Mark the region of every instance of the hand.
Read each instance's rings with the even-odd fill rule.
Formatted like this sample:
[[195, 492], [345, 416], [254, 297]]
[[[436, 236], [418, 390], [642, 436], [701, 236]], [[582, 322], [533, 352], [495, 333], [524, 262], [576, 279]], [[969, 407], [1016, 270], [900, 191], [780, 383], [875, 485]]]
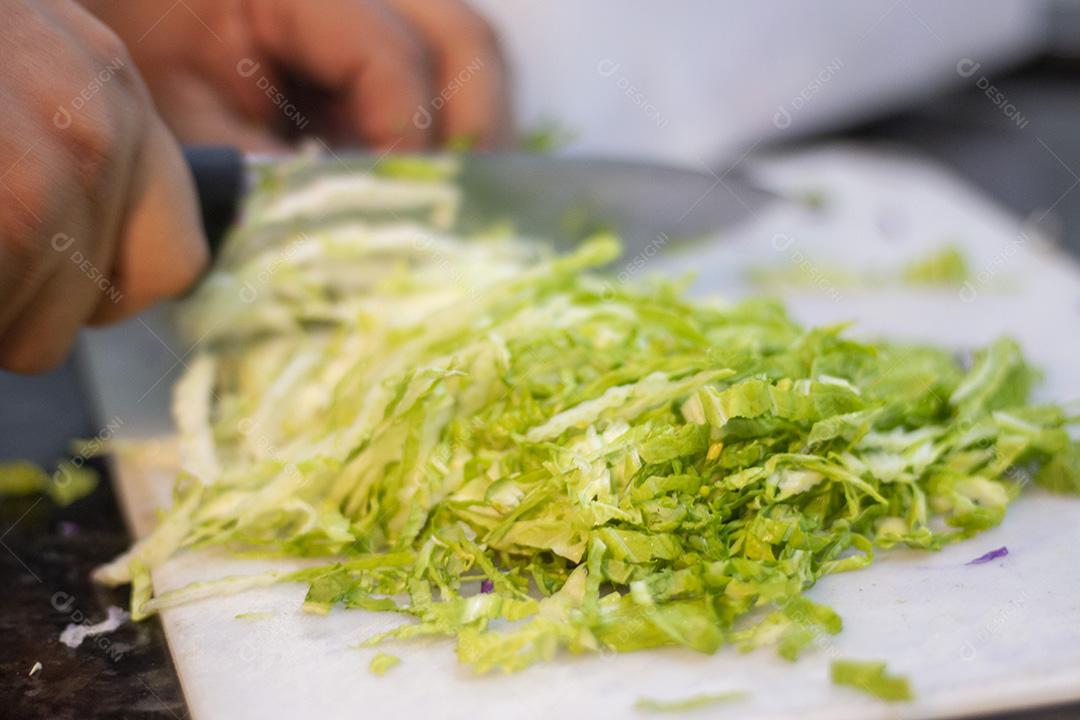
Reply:
[[229, 143], [250, 151], [280, 152], [297, 137], [315, 135], [336, 143], [362, 142], [381, 149], [416, 150], [440, 142], [466, 140], [476, 147], [489, 148], [502, 143], [509, 133], [504, 70], [493, 34], [485, 22], [460, 0], [184, 0], [83, 0], [97, 14], [127, 41], [164, 118], [181, 140], [191, 143]]
[[151, 100], [119, 38], [82, 8], [66, 0], [6, 0], [0, 7], [0, 55], [7, 60], [0, 72], [0, 102], [4, 115], [4, 131], [0, 136], [0, 369], [41, 372], [65, 358], [80, 326], [87, 322], [102, 322], [124, 317], [161, 298], [183, 291], [197, 276], [208, 258], [192, 184], [177, 145], [152, 107]]

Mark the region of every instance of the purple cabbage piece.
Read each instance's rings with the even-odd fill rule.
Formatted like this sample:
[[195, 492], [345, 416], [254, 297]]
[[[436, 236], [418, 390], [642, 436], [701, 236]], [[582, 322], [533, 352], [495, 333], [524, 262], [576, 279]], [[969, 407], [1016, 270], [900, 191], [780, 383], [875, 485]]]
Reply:
[[481, 582], [480, 591], [482, 593], [490, 593], [494, 591], [494, 582], [488, 579], [486, 579]]
[[988, 552], [966, 563], [968, 565], [975, 565], [987, 563], [995, 559], [1007, 556], [1009, 552], [1007, 547], [1004, 546]]

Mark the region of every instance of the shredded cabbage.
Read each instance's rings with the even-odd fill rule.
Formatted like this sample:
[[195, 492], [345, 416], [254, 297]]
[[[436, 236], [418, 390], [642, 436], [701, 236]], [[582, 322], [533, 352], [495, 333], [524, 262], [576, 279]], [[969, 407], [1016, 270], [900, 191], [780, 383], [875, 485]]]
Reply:
[[[627, 286], [614, 283], [596, 271], [619, 253], [616, 239], [601, 234], [561, 257], [499, 230], [462, 236], [445, 223], [456, 190], [443, 165], [426, 172], [418, 159], [391, 176], [329, 177], [306, 168], [281, 170], [266, 179], [222, 260], [184, 309], [183, 326], [204, 344], [175, 393], [182, 450], [173, 506], [154, 533], [96, 574], [105, 583], [133, 582], [133, 615], [138, 618], [179, 603], [279, 582], [307, 583], [306, 610], [323, 613], [335, 606], [408, 614], [415, 619], [364, 644], [434, 635], [454, 637], [459, 659], [480, 672], [517, 670], [561, 652], [623, 652], [675, 644], [709, 654], [727, 643], [748, 649], [770, 644], [792, 660], [822, 635], [841, 631], [840, 617], [802, 595], [824, 575], [867, 567], [878, 551], [898, 544], [930, 550], [994, 526], [1029, 477], [1055, 490], [1080, 490], [1080, 452], [1066, 430], [1074, 419], [1059, 406], [1027, 404], [1034, 375], [1012, 340], [1002, 338], [976, 354], [968, 370], [947, 350], [853, 340], [841, 326], [803, 329], [775, 302], [756, 299], [724, 307], [685, 300], [674, 285]], [[212, 546], [261, 555], [324, 558], [313, 568], [204, 582], [155, 594], [150, 572], [178, 552]], [[379, 214], [359, 196], [386, 198], [391, 212]]]
[[370, 672], [378, 676], [384, 675], [391, 669], [399, 664], [400, 660], [398, 657], [384, 653], [377, 653], [370, 662], [369, 667]]
[[76, 460], [66, 460], [59, 463], [51, 475], [37, 465], [27, 461], [14, 461], [0, 464], [0, 497], [18, 497], [36, 494], [46, 494], [58, 506], [65, 507], [91, 494], [97, 486], [98, 477], [96, 472], [83, 464], [84, 458]]
[[911, 701], [914, 697], [907, 678], [890, 675], [886, 672], [886, 664], [882, 662], [846, 660], [841, 659], [831, 662], [831, 679], [836, 684], [850, 686], [860, 691], [877, 697], [889, 702]]
[[635, 709], [648, 712], [682, 712], [736, 701], [744, 698], [746, 694], [736, 691], [717, 693], [701, 694], [674, 700], [660, 700], [649, 698], [640, 698], [634, 704]]

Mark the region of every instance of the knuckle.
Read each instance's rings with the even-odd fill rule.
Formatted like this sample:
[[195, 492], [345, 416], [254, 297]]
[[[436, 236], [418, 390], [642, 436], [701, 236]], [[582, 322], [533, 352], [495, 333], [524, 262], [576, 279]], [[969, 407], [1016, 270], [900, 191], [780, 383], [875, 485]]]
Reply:
[[84, 195], [94, 197], [101, 196], [115, 180], [118, 169], [130, 165], [129, 160], [136, 151], [148, 111], [148, 102], [139, 88], [140, 82], [127, 61], [113, 59], [94, 65], [90, 73], [73, 81], [63, 97], [68, 98], [51, 118], [58, 132], [53, 133], [54, 142], [63, 153], [63, 163], [74, 171], [71, 177], [80, 184]]
[[64, 131], [56, 136], [63, 152], [65, 164], [72, 169], [69, 182], [75, 182], [83, 197], [103, 199], [114, 193], [121, 172], [132, 166], [131, 160], [138, 150], [143, 116], [137, 98], [125, 92], [112, 92], [107, 96], [85, 104], [78, 112], [71, 114]]
[[75, 116], [69, 132], [63, 136], [63, 141], [68, 153], [77, 159], [91, 161], [95, 164], [112, 157], [122, 134], [110, 116], [110, 112], [97, 109], [82, 112]]
[[[81, 78], [83, 82], [79, 93], [91, 95], [85, 105], [104, 105], [116, 119], [128, 121], [129, 126], [141, 121], [150, 98], [132, 56], [121, 38], [107, 26], [96, 22], [86, 35], [84, 54], [88, 55], [89, 74]], [[95, 101], [94, 96], [103, 95]]]
[[73, 178], [79, 183], [81, 191], [87, 194], [100, 193], [102, 189], [102, 183], [113, 179], [114, 171], [120, 161], [124, 133], [111, 120], [108, 112], [93, 111], [81, 113], [75, 117], [68, 131], [63, 137], [64, 144], [68, 159], [74, 166]]
[[14, 201], [3, 203], [0, 219], [4, 263], [12, 268], [18, 268], [23, 275], [31, 275], [47, 263], [56, 253], [50, 252], [50, 238], [42, 236], [41, 223], [48, 223], [54, 219], [52, 195], [56, 187], [47, 174], [36, 169], [22, 170], [6, 180], [4, 184]]
[[88, 48], [96, 61], [116, 66], [118, 76], [122, 74], [130, 76], [133, 72], [133, 62], [129, 51], [126, 45], [119, 35], [102, 23], [97, 22], [88, 31], [86, 37]]

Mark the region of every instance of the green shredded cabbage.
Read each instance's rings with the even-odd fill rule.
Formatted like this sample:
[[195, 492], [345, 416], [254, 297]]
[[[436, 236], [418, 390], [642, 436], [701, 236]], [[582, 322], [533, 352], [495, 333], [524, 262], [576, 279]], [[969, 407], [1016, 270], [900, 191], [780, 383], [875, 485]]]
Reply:
[[92, 469], [68, 460], [60, 463], [51, 475], [31, 462], [19, 461], [0, 464], [0, 496], [24, 496], [36, 494], [47, 494], [57, 506], [64, 507], [91, 494], [97, 486], [98, 476]]
[[948, 244], [929, 253], [905, 265], [902, 271], [902, 277], [906, 282], [916, 285], [930, 285], [959, 286], [973, 277], [967, 258], [961, 249], [956, 245]]
[[746, 694], [740, 691], [729, 691], [731, 692], [700, 694], [685, 698], [673, 700], [661, 700], [649, 698], [639, 698], [634, 705], [635, 709], [651, 712], [678, 712], [697, 709], [714, 705], [728, 703], [745, 698]]
[[540, 154], [554, 153], [577, 139], [577, 133], [566, 126], [550, 119], [546, 119], [523, 132], [519, 140], [519, 147], [521, 151], [529, 153]]
[[[969, 369], [948, 350], [855, 340], [840, 326], [803, 329], [772, 300], [716, 305], [685, 300], [673, 285], [617, 286], [594, 271], [619, 253], [615, 238], [597, 235], [568, 256], [555, 256], [502, 231], [460, 238], [445, 215], [456, 190], [438, 166], [427, 171], [414, 159], [384, 176], [355, 173], [329, 177], [300, 167], [265, 181], [218, 265], [184, 309], [183, 325], [204, 344], [175, 391], [181, 453], [173, 506], [155, 532], [95, 575], [103, 583], [133, 583], [132, 610], [136, 619], [186, 601], [287, 581], [307, 584], [306, 611], [324, 613], [334, 606], [404, 614], [413, 621], [362, 642], [364, 646], [428, 636], [453, 637], [459, 659], [479, 672], [512, 672], [562, 653], [624, 652], [675, 645], [710, 654], [728, 643], [746, 650], [771, 645], [790, 660], [842, 627], [840, 617], [802, 594], [825, 575], [867, 567], [879, 551], [898, 545], [930, 551], [996, 525], [1029, 477], [1054, 490], [1080, 490], [1080, 453], [1067, 428], [1076, 419], [1059, 406], [1027, 404], [1035, 375], [1012, 340], [1001, 338], [976, 354]], [[150, 572], [180, 551], [220, 546], [242, 554], [323, 559], [305, 570], [208, 580], [165, 593], [155, 593]], [[883, 673], [871, 686], [892, 686]]]
[[49, 475], [39, 467], [31, 463], [22, 461], [0, 464], [0, 495], [11, 497], [19, 497], [36, 494], [44, 491], [49, 484]]
[[400, 658], [389, 654], [379, 652], [372, 658], [369, 667], [370, 672], [378, 676], [385, 675], [391, 669], [401, 663]]
[[885, 662], [842, 660], [834, 660], [831, 664], [831, 676], [833, 683], [848, 686], [890, 702], [907, 701], [915, 699], [907, 678], [887, 674]]
[[[758, 286], [788, 289], [794, 288], [813, 289], [833, 294], [843, 289], [863, 290], [894, 286], [907, 286], [929, 288], [959, 288], [972, 281], [975, 277], [967, 257], [961, 248], [951, 243], [935, 248], [907, 262], [901, 268], [861, 268], [813, 259], [793, 250], [786, 263], [779, 265], [749, 267], [746, 273], [747, 280]], [[1001, 282], [989, 285], [989, 289], [1001, 288]]]

